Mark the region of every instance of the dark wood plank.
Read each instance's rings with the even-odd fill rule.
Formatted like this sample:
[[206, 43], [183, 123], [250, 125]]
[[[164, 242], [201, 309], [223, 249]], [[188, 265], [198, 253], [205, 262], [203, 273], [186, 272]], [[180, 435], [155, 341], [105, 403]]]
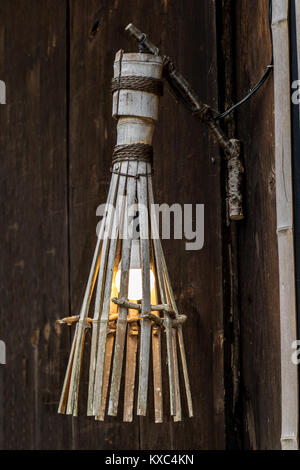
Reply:
[[[141, 445], [149, 449], [154, 448], [215, 449], [224, 447], [224, 398], [223, 375], [223, 342], [221, 209], [219, 151], [210, 138], [206, 128], [196, 121], [180, 104], [176, 104], [166, 87], [165, 95], [161, 101], [160, 117], [154, 140], [154, 161], [155, 165], [154, 196], [157, 203], [205, 204], [205, 245], [202, 251], [186, 251], [184, 240], [163, 240], [166, 260], [179, 311], [188, 315], [188, 321], [183, 327], [192, 392], [195, 418], [188, 418], [183, 385], [181, 386], [184, 422], [155, 426], [151, 415], [142, 422]], [[160, 20], [155, 21], [150, 7], [143, 19], [133, 18], [161, 47], [163, 52], [171, 56], [178, 68], [197, 91], [202, 100], [217, 108], [217, 85], [215, 3], [210, 1], [200, 2], [196, 1], [182, 2], [172, 0], [158, 6], [154, 13]], [[164, 403], [169, 399], [165, 382]]]
[[[82, 416], [78, 420], [56, 414], [70, 343], [70, 330], [57, 328], [54, 322], [57, 317], [78, 313], [96, 239], [95, 230], [97, 221], [95, 211], [98, 204], [105, 201], [110, 177], [109, 170], [112, 150], [115, 140], [115, 123], [111, 117], [110, 83], [114, 54], [121, 47], [135, 51], [135, 46], [123, 33], [124, 26], [131, 20], [143, 29], [176, 60], [180, 69], [191, 81], [203, 100], [217, 105], [215, 26], [215, 7], [213, 1], [205, 0], [205, 5], [194, 0], [183, 6], [179, 0], [150, 3], [143, 0], [131, 0], [126, 3], [103, 1], [100, 6], [96, 0], [70, 2], [70, 15], [65, 1], [26, 2], [19, 0], [13, 3], [3, 0], [0, 7], [0, 22], [3, 26], [0, 38], [1, 79], [6, 81], [8, 90], [7, 105], [0, 107], [2, 125], [0, 139], [3, 165], [1, 177], [2, 204], [1, 218], [5, 231], [0, 277], [2, 292], [0, 337], [7, 342], [7, 365], [1, 368], [1, 448], [101, 448], [105, 449], [168, 448], [224, 448], [223, 357], [221, 221], [219, 164], [212, 164], [219, 152], [207, 136], [207, 132], [183, 109], [175, 104], [168, 92], [162, 101], [161, 117], [155, 139], [156, 173], [163, 176], [160, 184], [155, 180], [156, 202], [204, 203], [206, 207], [206, 243], [202, 252], [185, 252], [184, 241], [165, 241], [164, 246], [173, 286], [180, 310], [190, 317], [184, 329], [196, 418], [179, 423], [153, 424], [153, 415], [129, 425], [120, 423], [122, 409], [117, 420], [109, 418], [102, 424]], [[69, 313], [67, 198], [68, 183], [70, 195], [70, 255], [71, 309]], [[100, 18], [99, 31], [94, 40], [89, 41], [89, 30], [97, 11]], [[66, 155], [67, 133], [67, 93], [70, 97], [69, 164]], [[83, 372], [82, 395], [87, 387], [87, 367]], [[67, 56], [68, 38], [67, 21], [70, 28], [70, 57]], [[81, 405], [81, 416], [85, 414], [85, 406]], [[163, 387], [167, 393], [167, 379]]]
[[[242, 374], [244, 393], [245, 433], [244, 447], [254, 449], [280, 449], [280, 339], [278, 281], [278, 270], [275, 199], [273, 113], [273, 82], [272, 77], [253, 99], [239, 111], [237, 120], [238, 136], [243, 142], [244, 148], [246, 179], [246, 220], [241, 225], [239, 240], [240, 252], [241, 317], [242, 361]], [[261, 76], [270, 60], [271, 54], [267, 12], [268, 2], [258, 2], [254, 0], [235, 2], [236, 32], [235, 42], [236, 48], [236, 61], [237, 97], [242, 97]]]
[[2, 0], [0, 6], [0, 75], [7, 85], [7, 104], [0, 106], [1, 199], [0, 222], [2, 229], [0, 279], [1, 291], [1, 317], [0, 335], [7, 345], [7, 365], [0, 368], [2, 383], [0, 421], [2, 439], [0, 445], [4, 449], [60, 448], [69, 447], [69, 424], [56, 414], [68, 345], [68, 333], [55, 327], [55, 320], [68, 312], [68, 259], [66, 177], [66, 91], [65, 87], [66, 45], [65, 37], [66, 1], [59, 0], [31, 1], [18, 0], [14, 1]]
[[[224, 423], [222, 288], [221, 220], [219, 163], [213, 164], [213, 157], [218, 158], [218, 150], [208, 138], [206, 129], [193, 119], [186, 111], [176, 104], [167, 90], [161, 104], [161, 112], [155, 139], [155, 171], [161, 178], [154, 179], [156, 200], [161, 203], [204, 203], [206, 208], [206, 237], [205, 248], [199, 252], [185, 251], [184, 241], [165, 241], [164, 245], [171, 278], [180, 310], [190, 316], [184, 329], [195, 409], [195, 418], [176, 424], [168, 422], [160, 425], [153, 425], [153, 414], [130, 425], [124, 425], [109, 417], [104, 423], [95, 423], [82, 416], [76, 423], [78, 430], [76, 446], [80, 448], [184, 448], [224, 448]], [[143, 0], [128, 0], [125, 7], [123, 2], [80, 1], [71, 2], [70, 23], [71, 27], [70, 150], [71, 214], [71, 264], [72, 314], [78, 313], [95, 242], [96, 206], [105, 201], [110, 177], [109, 170], [115, 138], [115, 123], [111, 117], [110, 83], [115, 52], [121, 48], [135, 52], [136, 46], [122, 31], [131, 20], [148, 33], [151, 38], [176, 60], [180, 69], [188, 77], [203, 99], [213, 105], [217, 103], [215, 10], [214, 1], [199, 2], [195, 0], [183, 3], [178, 1], [147, 2]], [[91, 42], [88, 33], [96, 12], [99, 12], [99, 31]], [[167, 384], [165, 380], [165, 404], [168, 399]], [[149, 388], [153, 387], [150, 379]]]
[[[111, 97], [110, 86], [114, 56], [117, 51], [122, 45], [119, 34], [114, 34], [120, 23], [115, 14], [121, 7], [115, 2], [104, 1], [100, 3], [95, 0], [88, 2], [81, 0], [70, 3], [70, 185], [71, 191], [70, 196], [71, 270], [71, 291], [72, 313], [77, 314], [80, 307], [96, 240], [96, 226], [99, 220], [96, 216], [96, 207], [106, 201], [111, 176], [109, 169], [111, 165], [112, 151], [115, 141], [115, 128], [116, 124], [111, 115]], [[89, 350], [90, 335], [88, 333], [84, 359], [84, 368], [81, 382], [80, 415], [75, 424], [75, 436], [74, 447], [81, 449], [137, 449], [139, 445], [139, 425], [137, 417], [130, 425], [122, 423], [123, 409], [120, 405], [117, 419], [106, 417], [103, 423], [86, 416], [86, 411], [88, 380]], [[94, 40], [90, 40], [89, 34], [96, 12], [100, 20], [99, 30]], [[128, 5], [128, 13], [132, 6]]]

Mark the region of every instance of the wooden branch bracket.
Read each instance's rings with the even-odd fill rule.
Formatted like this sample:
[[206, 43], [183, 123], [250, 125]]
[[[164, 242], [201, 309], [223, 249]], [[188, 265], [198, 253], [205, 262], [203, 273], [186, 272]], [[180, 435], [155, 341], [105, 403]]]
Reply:
[[[228, 209], [230, 220], [240, 220], [244, 219], [242, 190], [242, 183], [244, 170], [241, 159], [241, 147], [240, 142], [236, 139], [229, 139], [220, 126], [216, 119], [219, 113], [214, 109], [201, 101], [186, 79], [177, 71], [173, 62], [168, 56], [163, 56], [163, 74], [176, 98], [181, 101], [192, 114], [206, 124], [217, 142], [224, 151], [225, 158], [228, 162], [228, 180], [227, 184], [228, 192]], [[148, 39], [149, 38], [131, 23], [124, 29], [138, 41], [140, 51], [144, 49], [155, 55], [159, 55], [161, 51]]]
[[[158, 327], [165, 328], [165, 318], [152, 313], [153, 311], [162, 312], [167, 312], [171, 318], [171, 324], [174, 329], [186, 322], [188, 316], [177, 314], [170, 305], [164, 304], [159, 305], [151, 305], [151, 311], [139, 315], [137, 312], [136, 315], [128, 315], [126, 321], [129, 324], [140, 322], [143, 318], [148, 318]], [[141, 312], [141, 305], [124, 299], [112, 298], [112, 302], [121, 307], [139, 312]], [[115, 333], [116, 329], [115, 325], [118, 319], [118, 313], [109, 314], [107, 334]], [[80, 315], [74, 315], [76, 316], [65, 317], [56, 321], [59, 324], [65, 324], [70, 326], [80, 321]], [[91, 328], [91, 324], [93, 323], [93, 319], [87, 316], [85, 323], [86, 328]]]

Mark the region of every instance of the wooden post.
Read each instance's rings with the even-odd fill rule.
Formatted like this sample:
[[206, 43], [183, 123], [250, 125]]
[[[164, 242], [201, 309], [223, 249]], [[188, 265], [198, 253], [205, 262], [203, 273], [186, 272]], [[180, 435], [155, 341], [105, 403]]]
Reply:
[[280, 297], [281, 354], [282, 418], [282, 429], [281, 442], [283, 450], [298, 450], [299, 405], [298, 374], [297, 367], [292, 361], [292, 344], [297, 338], [295, 283], [294, 250], [294, 231], [293, 208], [292, 173], [291, 120], [291, 96], [289, 38], [289, 25], [288, 21], [289, 7], [289, 0], [273, 0], [273, 12], [272, 25], [274, 45], [274, 72], [275, 94], [275, 147], [277, 224], [279, 267]]

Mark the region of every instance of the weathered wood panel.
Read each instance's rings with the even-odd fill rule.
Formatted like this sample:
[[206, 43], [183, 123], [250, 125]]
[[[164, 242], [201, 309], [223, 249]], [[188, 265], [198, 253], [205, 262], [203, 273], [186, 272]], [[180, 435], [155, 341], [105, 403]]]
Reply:
[[[207, 128], [194, 119], [188, 112], [175, 102], [168, 90], [163, 98], [160, 119], [154, 141], [155, 153], [154, 195], [158, 203], [205, 204], [205, 245], [202, 251], [186, 251], [182, 240], [164, 240], [163, 245], [178, 308], [189, 317], [183, 329], [186, 343], [191, 386], [194, 402], [194, 419], [170, 425], [170, 443], [173, 448], [192, 448], [209, 449], [224, 448], [225, 442], [224, 419], [223, 346], [222, 259], [221, 232], [221, 204], [219, 148], [211, 141]], [[164, 19], [162, 27], [157, 21], [159, 34], [161, 30], [161, 49], [173, 59], [178, 69], [190, 82], [199, 95], [200, 99], [214, 107], [218, 107], [216, 23], [216, 6], [214, 1], [206, 0], [201, 2], [195, 1], [184, 2], [174, 1], [164, 2]], [[151, 445], [160, 443], [163, 435], [157, 435], [156, 428], [146, 423], [144, 427], [144, 442], [150, 450]], [[149, 33], [153, 28], [151, 24], [144, 27]], [[186, 405], [184, 401], [183, 413], [187, 416]], [[154, 39], [159, 44], [159, 35], [157, 40], [153, 33]]]
[[7, 88], [7, 105], [0, 105], [1, 203], [0, 222], [2, 230], [0, 280], [1, 289], [0, 336], [7, 346], [7, 364], [0, 367], [2, 387], [0, 393], [0, 447], [6, 449], [62, 448], [70, 446], [71, 436], [69, 424], [56, 413], [59, 397], [58, 392], [63, 376], [67, 351], [69, 347], [68, 334], [55, 327], [55, 319], [68, 312], [68, 260], [66, 191], [67, 186], [66, 141], [66, 43], [65, 38], [66, 2], [61, 0], [21, 1], [2, 0], [0, 6], [0, 75]]
[[[142, 0], [96, 2], [47, 0], [43, 2], [19, 0], [14, 2], [3, 0], [0, 6], [0, 78], [7, 83], [7, 104], [0, 107], [0, 143], [2, 164], [1, 183], [1, 223], [6, 237], [1, 252], [1, 319], [0, 338], [7, 342], [7, 365], [0, 368], [0, 448], [91, 448], [95, 449], [224, 448], [223, 326], [220, 170], [217, 147], [209, 139], [206, 129], [175, 102], [167, 90], [161, 104], [161, 113], [155, 140], [155, 196], [158, 203], [205, 204], [205, 245], [202, 251], [185, 251], [184, 240], [164, 241], [164, 248], [178, 306], [190, 318], [184, 329], [195, 412], [195, 419], [173, 424], [169, 418], [165, 424], [153, 425], [153, 411], [144, 419], [135, 419], [133, 424], [121, 424], [122, 408], [117, 419], [110, 418], [101, 424], [84, 416], [74, 419], [56, 414], [70, 345], [70, 329], [55, 327], [55, 318], [78, 313], [96, 240], [96, 207], [106, 199], [110, 175], [109, 170], [115, 138], [115, 122], [111, 117], [110, 83], [115, 52], [120, 48], [135, 50], [136, 46], [123, 33], [124, 26], [132, 20], [172, 57], [204, 100], [217, 107], [215, 0], [181, 2], [177, 0], [150, 2]], [[89, 351], [83, 374], [81, 415], [85, 414]], [[89, 31], [96, 14], [99, 19], [99, 31], [91, 41]], [[167, 368], [164, 360], [164, 388], [167, 391]], [[153, 388], [151, 374], [149, 390]]]
[[[160, 203], [204, 203], [206, 208], [205, 219], [205, 248], [200, 252], [185, 251], [184, 241], [164, 241], [166, 258], [178, 305], [190, 317], [184, 329], [195, 408], [195, 419], [175, 424], [169, 422], [159, 425], [153, 425], [153, 412], [147, 417], [125, 425], [109, 417], [105, 423], [95, 423], [90, 419], [81, 416], [76, 422], [78, 448], [203, 448], [224, 448], [223, 332], [220, 180], [217, 147], [209, 140], [206, 130], [178, 105], [167, 91], [161, 102], [160, 117], [155, 136], [155, 174], [154, 180], [156, 201]], [[213, 0], [181, 2], [177, 0], [152, 2], [137, 0], [121, 1], [85, 2], [80, 0], [71, 2], [70, 19], [70, 43], [70, 206], [72, 313], [78, 313], [96, 239], [95, 230], [97, 220], [95, 213], [97, 205], [105, 201], [110, 177], [109, 171], [113, 146], [115, 142], [115, 123], [111, 117], [110, 83], [115, 52], [122, 47], [128, 51], [136, 51], [136, 45], [126, 37], [123, 29], [131, 20], [143, 30], [175, 60], [179, 68], [190, 80], [202, 99], [212, 105], [217, 105], [215, 4]], [[89, 40], [89, 29], [93, 22], [96, 11], [100, 29], [93, 40]], [[81, 389], [87, 388], [86, 378]], [[163, 387], [167, 391], [167, 380]]]
[[[240, 260], [242, 368], [245, 428], [244, 444], [246, 448], [257, 449], [280, 449], [281, 416], [280, 393], [280, 343], [278, 265], [278, 259], [276, 233], [275, 166], [274, 148], [273, 81], [272, 76], [263, 88], [245, 105], [241, 108], [237, 115], [238, 138], [243, 142], [246, 174], [245, 198], [246, 219], [241, 225], [239, 238]], [[271, 54], [268, 20], [268, 1], [244, 0], [235, 3], [236, 40], [236, 64], [237, 98], [242, 97], [261, 76], [270, 60]]]

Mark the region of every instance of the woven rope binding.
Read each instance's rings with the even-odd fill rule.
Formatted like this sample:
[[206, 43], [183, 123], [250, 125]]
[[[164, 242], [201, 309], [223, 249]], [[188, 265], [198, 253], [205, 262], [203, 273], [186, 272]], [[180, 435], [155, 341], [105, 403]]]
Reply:
[[163, 94], [163, 84], [162, 80], [151, 77], [135, 76], [125, 76], [112, 79], [112, 93], [121, 89], [133, 90], [142, 91], [155, 94], [155, 95], [162, 96]]
[[152, 164], [153, 158], [153, 149], [151, 145], [140, 143], [134, 143], [136, 144], [121, 145], [115, 146], [113, 154], [112, 163], [114, 164], [118, 162], [127, 161], [141, 161]]

